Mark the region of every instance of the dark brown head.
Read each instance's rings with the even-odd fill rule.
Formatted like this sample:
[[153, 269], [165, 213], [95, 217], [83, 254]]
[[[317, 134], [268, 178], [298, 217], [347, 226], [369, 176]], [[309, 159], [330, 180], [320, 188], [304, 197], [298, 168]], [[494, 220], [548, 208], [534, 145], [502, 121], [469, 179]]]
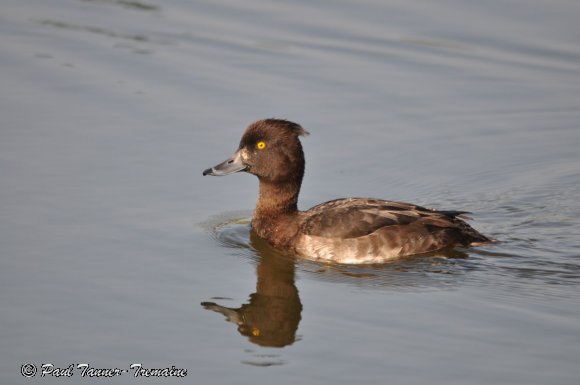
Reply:
[[245, 171], [257, 176], [261, 182], [277, 184], [291, 183], [300, 186], [304, 172], [304, 156], [299, 136], [309, 134], [300, 125], [286, 120], [276, 119], [267, 119], [254, 122], [246, 130], [241, 139], [239, 147], [235, 154], [224, 162], [204, 171], [202, 175], [214, 175], [219, 176], [241, 171]]

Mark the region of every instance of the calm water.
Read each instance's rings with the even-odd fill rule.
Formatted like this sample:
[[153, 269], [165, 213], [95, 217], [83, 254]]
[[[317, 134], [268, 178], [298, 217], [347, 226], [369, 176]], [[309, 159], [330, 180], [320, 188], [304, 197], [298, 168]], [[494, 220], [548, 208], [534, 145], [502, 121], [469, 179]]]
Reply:
[[[580, 373], [580, 21], [580, 3], [569, 1], [366, 1], [349, 2], [269, 1], [101, 0], [4, 0], [0, 6], [0, 306], [0, 371], [3, 383], [65, 383], [63, 378], [24, 379], [19, 371], [24, 363], [62, 367], [87, 362], [91, 367], [128, 369], [133, 362], [148, 368], [186, 368], [187, 378], [132, 378], [132, 371], [114, 379], [85, 378], [75, 369], [74, 383], [135, 383], [276, 384], [578, 384]], [[422, 258], [411, 258], [380, 266], [329, 266], [283, 256], [249, 235], [248, 223], [257, 195], [257, 180], [242, 173], [225, 178], [202, 178], [201, 171], [232, 154], [246, 125], [263, 117], [285, 117], [299, 122], [313, 134], [303, 140], [308, 165], [299, 205], [304, 209], [326, 200], [346, 196], [366, 196], [409, 201], [437, 208], [473, 211], [475, 228], [500, 240], [500, 244]]]

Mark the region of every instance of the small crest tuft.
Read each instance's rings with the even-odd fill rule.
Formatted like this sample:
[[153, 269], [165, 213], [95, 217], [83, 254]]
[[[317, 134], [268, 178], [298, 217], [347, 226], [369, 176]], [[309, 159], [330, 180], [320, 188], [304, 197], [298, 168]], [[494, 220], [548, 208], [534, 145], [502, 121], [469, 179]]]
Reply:
[[271, 118], [269, 119], [265, 119], [261, 121], [266, 125], [281, 128], [289, 131], [298, 136], [308, 136], [310, 133], [297, 123], [284, 119]]

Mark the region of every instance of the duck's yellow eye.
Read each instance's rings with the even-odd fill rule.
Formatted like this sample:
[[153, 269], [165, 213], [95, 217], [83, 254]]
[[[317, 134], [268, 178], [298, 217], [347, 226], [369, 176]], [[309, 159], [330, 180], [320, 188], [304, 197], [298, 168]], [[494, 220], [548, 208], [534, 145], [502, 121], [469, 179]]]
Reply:
[[256, 144], [256, 148], [261, 150], [265, 148], [266, 147], [266, 143], [264, 141], [260, 141]]

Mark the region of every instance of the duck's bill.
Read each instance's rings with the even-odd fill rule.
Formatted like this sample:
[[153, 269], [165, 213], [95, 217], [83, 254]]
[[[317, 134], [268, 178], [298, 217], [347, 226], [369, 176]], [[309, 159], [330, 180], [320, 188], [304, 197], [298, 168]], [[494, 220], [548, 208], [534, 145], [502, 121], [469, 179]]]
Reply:
[[203, 171], [203, 176], [207, 175], [218, 176], [222, 176], [245, 170], [247, 166], [243, 164], [239, 151], [225, 161], [211, 168], [209, 168]]

